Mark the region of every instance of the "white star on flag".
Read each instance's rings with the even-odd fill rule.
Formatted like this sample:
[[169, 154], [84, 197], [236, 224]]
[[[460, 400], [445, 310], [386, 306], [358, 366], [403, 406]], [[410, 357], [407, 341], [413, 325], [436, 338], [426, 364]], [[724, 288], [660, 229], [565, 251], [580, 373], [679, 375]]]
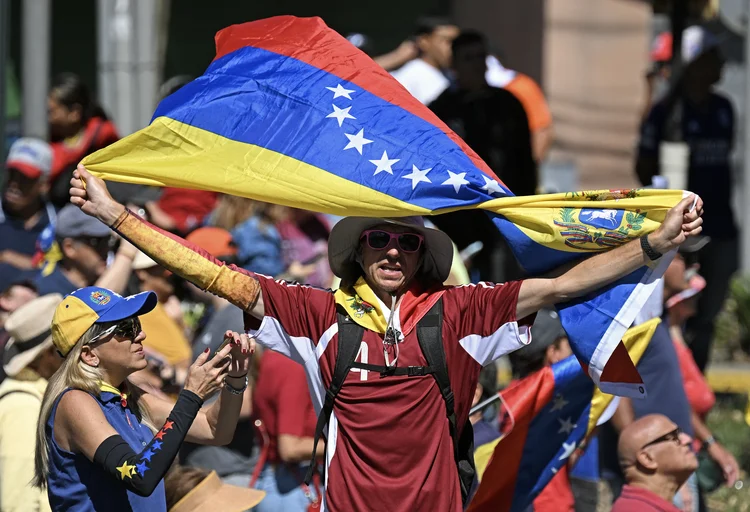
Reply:
[[334, 93], [333, 99], [340, 97], [344, 97], [350, 100], [352, 99], [350, 94], [355, 92], [355, 90], [346, 89], [339, 84], [335, 87], [325, 87], [329, 90]]
[[557, 418], [561, 426], [557, 433], [565, 433], [570, 435], [577, 425], [571, 422], [571, 417], [564, 419]]
[[423, 170], [418, 169], [416, 165], [412, 165], [413, 168], [411, 173], [402, 177], [405, 179], [411, 179], [412, 183], [412, 189], [414, 190], [419, 182], [424, 182], [431, 183], [431, 180], [426, 176], [428, 172], [432, 170], [432, 168], [430, 168]]
[[482, 176], [485, 181], [485, 185], [480, 188], [486, 191], [490, 194], [504, 194], [504, 191], [496, 180], [489, 179], [487, 176]]
[[338, 121], [339, 127], [341, 127], [345, 119], [357, 119], [349, 113], [351, 106], [341, 109], [334, 104], [332, 106], [334, 110], [333, 112], [326, 116], [326, 118], [334, 118]]
[[381, 172], [386, 172], [393, 175], [392, 165], [401, 160], [399, 159], [389, 159], [386, 151], [384, 151], [382, 156], [380, 160], [368, 160], [372, 163], [376, 165], [376, 169], [373, 175], [377, 175]]
[[372, 143], [374, 141], [364, 138], [364, 129], [360, 129], [360, 131], [356, 134], [345, 134], [349, 141], [349, 142], [343, 150], [347, 150], [353, 148], [357, 149], [360, 155], [362, 155], [362, 150], [364, 145]]
[[558, 460], [567, 460], [572, 454], [575, 450], [576, 449], [576, 445], [575, 441], [569, 444], [567, 443], [563, 443], [563, 445], [564, 453], [560, 456]]
[[570, 402], [566, 401], [562, 395], [563, 394], [556, 394], [553, 400], [553, 406], [550, 411], [551, 412], [561, 410]]
[[469, 184], [469, 181], [465, 180], [466, 173], [454, 173], [448, 170], [449, 178], [441, 184], [444, 185], [452, 185], [456, 193], [458, 193], [462, 185]]

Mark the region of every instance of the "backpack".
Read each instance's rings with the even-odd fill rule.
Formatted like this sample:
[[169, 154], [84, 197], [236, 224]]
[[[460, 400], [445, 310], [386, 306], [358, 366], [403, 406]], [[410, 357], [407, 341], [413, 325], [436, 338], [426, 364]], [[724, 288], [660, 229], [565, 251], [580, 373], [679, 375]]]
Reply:
[[388, 367], [354, 362], [364, 334], [364, 328], [354, 322], [341, 307], [337, 310], [338, 320], [338, 350], [331, 384], [326, 390], [325, 400], [317, 420], [311, 462], [305, 478], [307, 485], [311, 481], [315, 465], [315, 454], [318, 442], [328, 422], [336, 398], [351, 368], [379, 372], [382, 378], [395, 375], [401, 376], [416, 377], [432, 375], [438, 386], [445, 402], [450, 434], [453, 441], [455, 462], [458, 471], [463, 504], [466, 503], [476, 473], [473, 455], [473, 428], [468, 418], [459, 438], [456, 420], [454, 407], [454, 397], [448, 376], [448, 372], [442, 338], [442, 328], [443, 314], [442, 299], [439, 299], [417, 325], [417, 334], [419, 345], [429, 366]]

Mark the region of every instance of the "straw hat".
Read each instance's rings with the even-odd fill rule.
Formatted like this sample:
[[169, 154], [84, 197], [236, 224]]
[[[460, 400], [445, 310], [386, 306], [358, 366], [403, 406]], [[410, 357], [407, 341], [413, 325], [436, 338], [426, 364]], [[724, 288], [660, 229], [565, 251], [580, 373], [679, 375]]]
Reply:
[[214, 510], [228, 512], [240, 512], [250, 509], [260, 503], [267, 493], [255, 489], [224, 484], [217, 475], [216, 471], [212, 471], [209, 475], [198, 484], [169, 509], [169, 512], [190, 512]]
[[431, 282], [443, 283], [449, 276], [453, 258], [453, 247], [451, 239], [443, 232], [439, 230], [425, 227], [423, 217], [407, 217], [396, 219], [373, 218], [367, 217], [346, 217], [337, 223], [332, 230], [329, 239], [328, 255], [330, 268], [336, 276], [342, 279], [356, 279], [362, 271], [356, 260], [356, 255], [362, 232], [380, 225], [389, 224], [406, 227], [425, 237], [425, 252], [421, 270], [421, 274]]
[[5, 324], [5, 329], [9, 332], [10, 338], [3, 353], [3, 369], [8, 376], [14, 377], [30, 364], [39, 354], [53, 346], [51, 327], [52, 320], [57, 306], [62, 302], [63, 298], [60, 294], [50, 294], [35, 299], [20, 307], [9, 316]]

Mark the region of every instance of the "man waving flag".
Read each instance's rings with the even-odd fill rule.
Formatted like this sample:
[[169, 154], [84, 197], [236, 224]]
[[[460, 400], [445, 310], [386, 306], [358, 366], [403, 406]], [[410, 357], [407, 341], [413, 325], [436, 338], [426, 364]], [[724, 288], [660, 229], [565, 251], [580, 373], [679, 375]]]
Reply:
[[[437, 214], [457, 209], [483, 208], [509, 242], [523, 268], [531, 274], [544, 273], [581, 256], [613, 248], [656, 229], [668, 210], [683, 198], [683, 191], [616, 190], [523, 197], [516, 197], [460, 138], [368, 57], [316, 18], [283, 16], [228, 27], [216, 35], [217, 55], [203, 75], [162, 101], [148, 127], [86, 158], [82, 163], [98, 177], [132, 183], [211, 190], [304, 209], [343, 215], [394, 217]], [[662, 257], [653, 267], [644, 267], [595, 294], [558, 306], [576, 356], [603, 391], [640, 397], [645, 391], [634, 366], [620, 341], [670, 260]]]

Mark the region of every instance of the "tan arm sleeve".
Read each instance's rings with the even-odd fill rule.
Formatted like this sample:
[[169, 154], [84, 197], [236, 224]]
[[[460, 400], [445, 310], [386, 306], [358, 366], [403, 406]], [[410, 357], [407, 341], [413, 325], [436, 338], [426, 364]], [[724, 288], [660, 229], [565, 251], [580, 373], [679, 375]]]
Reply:
[[165, 231], [149, 223], [127, 209], [110, 227], [165, 268], [205, 290], [221, 297], [245, 311], [249, 312], [258, 301], [261, 291], [257, 278], [250, 273], [233, 265], [227, 266], [202, 249], [189, 243], [180, 237]]

